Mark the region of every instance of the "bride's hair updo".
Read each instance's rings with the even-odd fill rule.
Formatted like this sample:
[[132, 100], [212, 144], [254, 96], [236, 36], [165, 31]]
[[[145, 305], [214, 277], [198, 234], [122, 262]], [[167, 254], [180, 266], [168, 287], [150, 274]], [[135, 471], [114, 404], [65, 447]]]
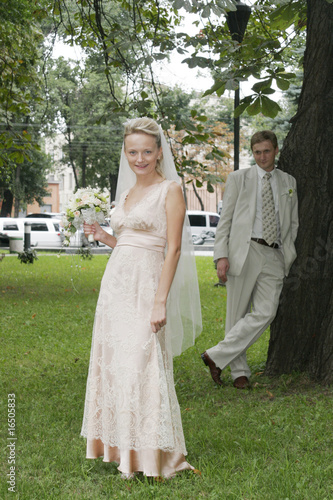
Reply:
[[[161, 146], [161, 135], [160, 129], [157, 123], [153, 119], [145, 117], [128, 120], [124, 125], [124, 141], [127, 136], [136, 133], [143, 133], [154, 136], [156, 143], [159, 149]], [[163, 157], [157, 160], [156, 169], [157, 173], [163, 177], [164, 177], [163, 170]]]

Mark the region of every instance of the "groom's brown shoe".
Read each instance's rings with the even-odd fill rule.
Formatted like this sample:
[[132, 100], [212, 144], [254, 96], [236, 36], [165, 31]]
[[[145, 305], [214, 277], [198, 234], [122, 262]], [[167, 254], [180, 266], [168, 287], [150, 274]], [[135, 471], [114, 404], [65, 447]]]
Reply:
[[249, 387], [250, 387], [249, 379], [245, 376], [241, 376], [237, 378], [236, 378], [233, 383], [234, 387], [238, 389], [245, 389]]
[[201, 354], [201, 357], [205, 365], [209, 367], [212, 378], [215, 383], [222, 386], [223, 384], [220, 378], [221, 372], [222, 370], [216, 366], [216, 365], [213, 361], [208, 355], [205, 350], [205, 352]]

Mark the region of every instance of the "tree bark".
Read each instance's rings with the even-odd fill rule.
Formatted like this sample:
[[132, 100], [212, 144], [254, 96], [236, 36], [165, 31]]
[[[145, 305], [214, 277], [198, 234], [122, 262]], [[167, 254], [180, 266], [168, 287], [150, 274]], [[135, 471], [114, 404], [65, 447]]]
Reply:
[[117, 184], [118, 173], [114, 174], [115, 173], [109, 173], [109, 177], [110, 193], [110, 202], [113, 202], [115, 199]]
[[82, 146], [82, 158], [81, 177], [81, 184], [83, 188], [86, 188], [86, 158], [87, 146], [88, 145], [84, 144]]
[[13, 205], [13, 196], [12, 192], [8, 189], [5, 189], [2, 202], [0, 217], [4, 217], [11, 216], [12, 209]]
[[201, 211], [204, 211], [205, 210], [204, 205], [201, 198], [198, 193], [196, 188], [195, 183], [193, 180], [192, 183], [194, 193], [198, 200], [201, 208]]
[[266, 370], [267, 375], [277, 375], [294, 371], [306, 372], [313, 378], [324, 383], [332, 383], [333, 379], [333, 129], [333, 5], [323, 0], [308, 0], [308, 23], [306, 49], [304, 63], [304, 81], [297, 114], [292, 120], [292, 127], [285, 141], [279, 164], [282, 169], [292, 174], [297, 180], [299, 203], [299, 217], [300, 223], [296, 246], [298, 256], [284, 285], [277, 316], [271, 327], [271, 333]]
[[20, 195], [21, 191], [20, 180], [21, 170], [20, 165], [17, 165], [15, 175], [15, 189], [14, 194], [15, 192], [14, 201], [14, 217], [18, 218], [19, 214], [19, 211], [21, 202]]

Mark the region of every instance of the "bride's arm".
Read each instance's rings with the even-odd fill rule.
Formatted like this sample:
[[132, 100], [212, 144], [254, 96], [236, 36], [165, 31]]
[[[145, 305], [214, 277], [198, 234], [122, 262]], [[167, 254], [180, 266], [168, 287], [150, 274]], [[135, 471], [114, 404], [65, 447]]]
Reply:
[[101, 226], [96, 222], [95, 223], [91, 225], [84, 223], [83, 227], [86, 238], [89, 234], [93, 234], [94, 238], [94, 240], [99, 241], [104, 244], [109, 246], [109, 247], [113, 248], [115, 247], [117, 243], [117, 239], [112, 235], [103, 230]]
[[160, 328], [166, 324], [166, 303], [168, 295], [176, 270], [181, 251], [182, 231], [186, 208], [181, 188], [177, 183], [172, 183], [169, 188], [166, 199], [167, 233], [167, 252], [162, 270], [158, 288], [156, 294], [150, 322], [154, 333], [160, 330]]

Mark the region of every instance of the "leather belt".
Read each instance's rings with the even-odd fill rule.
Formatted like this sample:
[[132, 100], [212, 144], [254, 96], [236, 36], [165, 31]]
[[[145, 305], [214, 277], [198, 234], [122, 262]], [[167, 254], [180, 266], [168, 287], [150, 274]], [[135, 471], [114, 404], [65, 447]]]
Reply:
[[276, 243], [274, 243], [270, 245], [263, 239], [259, 238], [251, 238], [251, 240], [257, 242], [257, 243], [262, 245], [267, 246], [274, 249], [279, 249], [279, 245]]

